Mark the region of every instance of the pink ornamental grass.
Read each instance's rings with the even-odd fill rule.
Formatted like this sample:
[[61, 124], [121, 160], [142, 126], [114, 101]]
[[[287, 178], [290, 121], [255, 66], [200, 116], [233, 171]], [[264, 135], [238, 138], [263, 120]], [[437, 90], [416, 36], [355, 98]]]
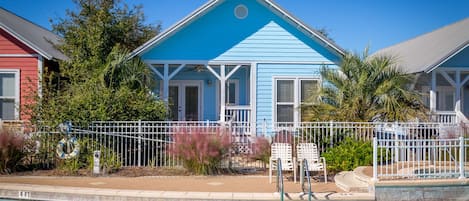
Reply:
[[24, 156], [23, 148], [25, 144], [25, 138], [10, 131], [6, 130], [2, 130], [0, 133], [0, 173], [3, 172], [10, 173], [18, 164], [18, 163]]
[[214, 131], [201, 128], [191, 129], [185, 129], [178, 131], [174, 136], [174, 144], [170, 145], [169, 150], [174, 155], [182, 160], [185, 168], [196, 174], [214, 174], [218, 172], [220, 164], [224, 157], [228, 154], [231, 147], [231, 143], [229, 135], [219, 129]]

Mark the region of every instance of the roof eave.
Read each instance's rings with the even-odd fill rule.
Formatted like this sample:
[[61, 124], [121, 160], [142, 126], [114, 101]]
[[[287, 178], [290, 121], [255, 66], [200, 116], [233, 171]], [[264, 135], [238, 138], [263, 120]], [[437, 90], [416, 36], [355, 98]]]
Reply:
[[345, 54], [345, 51], [337, 45], [332, 42], [331, 41], [320, 34], [319, 34], [304, 23], [303, 22], [284, 10], [278, 5], [271, 0], [263, 0], [266, 2], [282, 14], [284, 15], [302, 28], [323, 42], [328, 46], [330, 47], [342, 56], [346, 55]]
[[[162, 33], [156, 36], [137, 48], [129, 54], [129, 58], [132, 58], [145, 52], [146, 52], [149, 47], [151, 47], [166, 38], [174, 32], [210, 8], [221, 0], [211, 0], [197, 9]], [[344, 50], [339, 47], [328, 39], [321, 35], [317, 33], [305, 24], [291, 15], [271, 0], [263, 0], [267, 3], [273, 8], [285, 16], [315, 37], [317, 38], [330, 48], [338, 53], [338, 55], [343, 56], [346, 54]]]
[[43, 50], [37, 46], [33, 43], [29, 41], [19, 34], [7, 26], [0, 22], [0, 27], [2, 28], [8, 33], [32, 49], [38, 53], [42, 56], [49, 60], [52, 60], [54, 57]]
[[467, 41], [456, 48], [448, 54], [444, 56], [444, 57], [436, 62], [425, 69], [425, 72], [428, 73], [434, 70], [447, 61], [460, 52], [466, 48], [469, 47], [469, 40]]
[[216, 4], [219, 0], [211, 0], [200, 7], [181, 20], [176, 23], [170, 27], [170, 28], [163, 32], [157, 35], [137, 48], [129, 54], [129, 58], [132, 58], [146, 51], [150, 47], [156, 44], [170, 35], [175, 31], [177, 30], [198, 16], [202, 13]]

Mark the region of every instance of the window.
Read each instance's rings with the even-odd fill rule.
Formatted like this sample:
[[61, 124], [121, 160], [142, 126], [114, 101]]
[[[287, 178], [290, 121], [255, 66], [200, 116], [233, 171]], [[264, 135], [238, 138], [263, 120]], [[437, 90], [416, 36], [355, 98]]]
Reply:
[[[437, 86], [436, 91], [436, 109], [440, 111], [454, 111], [455, 107], [455, 91], [454, 87], [450, 86]], [[430, 91], [430, 87], [428, 86], [422, 86], [420, 92], [424, 94], [422, 98], [424, 103], [427, 107], [430, 107], [430, 95], [429, 97]]]
[[226, 93], [225, 98], [225, 104], [228, 105], [239, 105], [239, 80], [227, 80], [226, 84], [225, 93]]
[[305, 115], [303, 114], [299, 114], [298, 109], [302, 104], [312, 104], [310, 97], [314, 95], [318, 91], [319, 87], [319, 80], [317, 79], [289, 78], [280, 78], [275, 80], [275, 87], [274, 118], [275, 122], [294, 122], [301, 121]]
[[18, 113], [16, 107], [19, 101], [19, 82], [18, 78], [19, 70], [0, 70], [0, 118], [3, 120], [13, 120], [17, 119]]
[[[298, 106], [307, 105], [313, 105], [317, 99], [315, 99], [319, 90], [319, 84], [318, 80], [300, 80], [300, 105]], [[301, 110], [301, 115], [300, 119], [302, 122], [308, 120], [306, 117], [308, 117], [308, 113], [307, 110]]]
[[276, 121], [279, 122], [293, 122], [294, 120], [294, 108], [295, 104], [294, 97], [294, 80], [277, 80], [276, 86], [277, 84], [276, 105], [277, 116]]

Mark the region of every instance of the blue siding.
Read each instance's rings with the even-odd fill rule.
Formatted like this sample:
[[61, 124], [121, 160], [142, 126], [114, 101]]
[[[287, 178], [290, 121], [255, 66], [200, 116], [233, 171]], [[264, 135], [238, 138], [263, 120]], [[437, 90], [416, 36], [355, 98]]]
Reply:
[[465, 49], [461, 51], [457, 54], [441, 65], [443, 67], [469, 67], [469, 47], [466, 47]]
[[229, 60], [252, 61], [264, 61], [311, 62], [330, 62], [330, 60], [281, 26], [272, 20], [271, 22], [267, 24], [258, 31], [215, 59], [216, 60]]
[[[228, 60], [251, 61], [307, 61], [311, 62], [326, 61], [338, 61], [337, 56], [314, 39], [312, 39], [277, 15], [257, 1], [247, 0], [230, 0], [222, 3], [194, 21], [190, 23], [171, 36], [142, 55], [142, 59], [173, 60]], [[247, 18], [243, 19], [237, 19], [234, 15], [234, 9], [238, 4], [243, 4], [247, 6], [249, 10], [249, 14]]]
[[288, 76], [311, 77], [320, 77], [320, 70], [322, 67], [322, 65], [311, 65], [289, 64], [258, 64], [257, 69], [257, 79], [256, 77], [257, 85], [257, 90], [256, 97], [257, 95], [256, 107], [257, 117], [256, 122], [262, 122], [265, 120], [268, 122], [272, 122], [273, 112], [272, 114], [273, 102], [273, 78], [277, 76]]
[[[258, 63], [256, 68], [257, 72], [256, 87], [257, 98], [255, 111], [257, 115], [256, 121], [260, 122], [264, 120], [272, 121], [273, 98], [272, 93], [272, 77], [277, 76], [295, 76], [308, 77], [315, 76], [319, 77], [320, 63], [337, 63], [340, 59], [337, 53], [327, 48], [318, 40], [307, 35], [296, 26], [289, 23], [284, 16], [279, 16], [259, 1], [251, 0], [226, 0], [219, 4], [201, 16], [186, 25], [163, 41], [141, 55], [144, 60], [175, 60], [234, 61]], [[216, 107], [216, 78], [208, 72], [201, 73], [187, 72], [182, 71], [173, 80], [204, 80], [204, 120], [217, 120]], [[250, 72], [243, 68], [230, 79], [240, 79], [240, 105], [249, 104], [245, 76]], [[237, 19], [232, 11], [240, 4], [244, 4], [249, 10], [249, 16], [244, 19]], [[318, 64], [280, 64], [278, 63], [313, 63]], [[207, 80], [212, 80], [212, 86], [207, 85]]]

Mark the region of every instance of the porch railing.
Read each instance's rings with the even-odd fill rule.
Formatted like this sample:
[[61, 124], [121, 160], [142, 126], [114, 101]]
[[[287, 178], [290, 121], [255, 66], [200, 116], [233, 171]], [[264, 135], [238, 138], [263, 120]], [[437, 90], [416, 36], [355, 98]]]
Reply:
[[431, 115], [431, 120], [435, 122], [446, 123], [458, 123], [457, 118], [456, 112], [452, 111], [438, 111], [434, 113], [436, 114]]
[[251, 119], [251, 106], [247, 105], [239, 105], [237, 106], [226, 106], [225, 111], [225, 121], [228, 122], [252, 122]]

